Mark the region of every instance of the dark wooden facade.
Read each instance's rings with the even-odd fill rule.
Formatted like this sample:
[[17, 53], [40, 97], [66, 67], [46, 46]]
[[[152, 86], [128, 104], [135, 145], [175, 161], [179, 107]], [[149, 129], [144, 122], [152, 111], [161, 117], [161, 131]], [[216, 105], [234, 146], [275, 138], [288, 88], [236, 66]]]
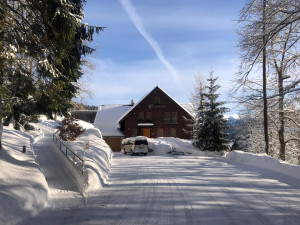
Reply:
[[94, 123], [95, 117], [97, 113], [97, 110], [74, 110], [71, 112], [71, 116], [74, 116], [76, 118], [90, 123]]
[[156, 87], [143, 99], [138, 103], [119, 121], [121, 130], [123, 131], [126, 137], [141, 136], [145, 136], [153, 138], [160, 137], [176, 137], [184, 139], [191, 139], [191, 133], [189, 132], [191, 129], [191, 121], [193, 120], [193, 116], [185, 109], [181, 106], [169, 96], [162, 90], [158, 87]]

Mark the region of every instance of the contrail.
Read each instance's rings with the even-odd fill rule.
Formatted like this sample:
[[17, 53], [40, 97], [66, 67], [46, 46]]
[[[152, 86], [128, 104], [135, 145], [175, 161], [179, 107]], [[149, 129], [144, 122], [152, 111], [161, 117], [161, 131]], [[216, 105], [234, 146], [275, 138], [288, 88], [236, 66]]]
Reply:
[[175, 69], [165, 57], [159, 45], [155, 39], [153, 39], [151, 35], [147, 32], [142, 23], [142, 21], [138, 14], [137, 14], [135, 9], [130, 0], [119, 0], [125, 10], [133, 23], [137, 29], [150, 45], [152, 47], [158, 58], [161, 62], [172, 75], [176, 83], [179, 87], [181, 87], [180, 82], [180, 78], [179, 74]]

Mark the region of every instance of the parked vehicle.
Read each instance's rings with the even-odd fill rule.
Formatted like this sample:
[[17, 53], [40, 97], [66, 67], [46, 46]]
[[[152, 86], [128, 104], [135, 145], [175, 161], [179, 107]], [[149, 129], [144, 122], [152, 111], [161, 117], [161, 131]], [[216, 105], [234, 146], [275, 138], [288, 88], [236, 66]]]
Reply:
[[122, 141], [122, 147], [124, 154], [130, 153], [131, 154], [142, 154], [147, 155], [148, 151], [149, 151], [147, 138], [143, 136], [139, 136], [137, 137], [127, 138]]

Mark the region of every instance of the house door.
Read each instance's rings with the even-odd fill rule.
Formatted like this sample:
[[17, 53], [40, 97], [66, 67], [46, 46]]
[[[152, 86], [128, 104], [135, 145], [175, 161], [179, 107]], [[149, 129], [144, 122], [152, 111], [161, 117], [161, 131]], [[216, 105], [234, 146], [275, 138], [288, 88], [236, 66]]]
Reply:
[[147, 137], [150, 138], [151, 128], [142, 128], [142, 135]]

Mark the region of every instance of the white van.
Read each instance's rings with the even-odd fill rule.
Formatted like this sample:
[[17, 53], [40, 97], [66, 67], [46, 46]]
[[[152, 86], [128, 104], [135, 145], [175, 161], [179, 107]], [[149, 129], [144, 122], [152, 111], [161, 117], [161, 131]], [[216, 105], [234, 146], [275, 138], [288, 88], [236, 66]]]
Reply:
[[131, 155], [136, 154], [142, 154], [147, 155], [148, 151], [149, 151], [148, 146], [148, 142], [146, 137], [142, 136], [138, 136], [138, 137], [127, 138], [122, 141], [122, 148], [124, 152], [124, 154], [130, 153]]

